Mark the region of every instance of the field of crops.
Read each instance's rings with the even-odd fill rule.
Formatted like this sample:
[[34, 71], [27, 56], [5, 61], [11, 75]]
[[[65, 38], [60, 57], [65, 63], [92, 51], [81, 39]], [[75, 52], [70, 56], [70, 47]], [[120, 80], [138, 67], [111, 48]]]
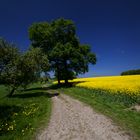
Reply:
[[[74, 85], [77, 87], [82, 87], [90, 89], [96, 89], [109, 91], [110, 93], [117, 94], [126, 94], [132, 96], [140, 96], [140, 75], [131, 75], [129, 76], [112, 76], [98, 77], [82, 78], [78, 78], [73, 80], [69, 80], [70, 83], [75, 83]], [[55, 81], [54, 84], [57, 84], [57, 81]], [[62, 83], [64, 83], [63, 79], [61, 82]]]
[[79, 83], [75, 85], [79, 87], [84, 87], [92, 89], [101, 89], [111, 91], [111, 93], [116, 93], [116, 94], [121, 92], [122, 93], [128, 94], [134, 96], [139, 96], [140, 94], [140, 75], [137, 75], [133, 76], [111, 76], [105, 77], [89, 78], [81, 78], [73, 80], [74, 81]]
[[[106, 93], [112, 94], [116, 96], [117, 95], [122, 95], [124, 99], [126, 97], [131, 97], [131, 99], [135, 100], [132, 102], [136, 102], [139, 103], [140, 97], [140, 75], [136, 75], [132, 76], [113, 76], [101, 77], [85, 78], [81, 78], [75, 79], [72, 81], [77, 83], [76, 86], [79, 87], [83, 87], [96, 90], [102, 90], [109, 91]], [[128, 98], [127, 99], [128, 101]]]

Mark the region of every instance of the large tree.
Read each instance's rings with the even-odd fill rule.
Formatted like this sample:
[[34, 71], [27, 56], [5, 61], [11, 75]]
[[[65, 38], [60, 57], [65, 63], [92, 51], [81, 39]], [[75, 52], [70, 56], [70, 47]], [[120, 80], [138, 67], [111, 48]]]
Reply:
[[[20, 52], [19, 52], [18, 48], [16, 48], [14, 44], [9, 43], [5, 40], [1, 38], [0, 39], [0, 84], [4, 84], [8, 82], [5, 81], [7, 80], [5, 79], [10, 80], [9, 73], [11, 73], [11, 74], [16, 71], [16, 67], [15, 69], [16, 64], [19, 60], [20, 56]], [[7, 72], [7, 76], [6, 74]]]
[[18, 48], [14, 45], [2, 39], [0, 39], [0, 81], [1, 81], [0, 83], [10, 87], [10, 91], [9, 96], [11, 96], [15, 93], [13, 92], [20, 87], [24, 87], [24, 88], [29, 84], [37, 80], [38, 76], [39, 73], [43, 71], [47, 71], [48, 67], [48, 61], [47, 56], [43, 54], [40, 48], [32, 48], [23, 54], [19, 52]]
[[91, 52], [90, 47], [89, 45], [81, 45], [76, 34], [76, 29], [74, 24], [73, 21], [69, 20], [62, 19], [58, 19], [51, 22], [45, 22], [35, 23], [30, 26], [29, 31], [29, 36], [33, 47], [37, 47], [42, 48], [44, 52], [48, 55], [49, 62], [51, 67], [49, 68], [54, 71], [59, 83], [60, 83], [60, 80], [65, 80], [65, 83], [68, 83], [68, 80], [73, 78], [79, 74], [82, 74], [88, 71], [88, 65], [89, 63], [94, 64], [96, 63], [96, 56], [95, 54]]

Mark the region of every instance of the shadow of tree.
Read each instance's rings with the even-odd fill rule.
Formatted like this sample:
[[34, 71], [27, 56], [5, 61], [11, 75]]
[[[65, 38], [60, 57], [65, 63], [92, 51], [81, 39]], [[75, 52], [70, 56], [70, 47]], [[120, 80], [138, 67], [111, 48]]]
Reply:
[[14, 115], [13, 114], [15, 111], [17, 113], [21, 111], [22, 109], [23, 108], [18, 106], [12, 105], [13, 106], [7, 105], [0, 105], [0, 119], [4, 121], [8, 121], [12, 118], [10, 117]]
[[0, 126], [1, 124], [0, 129], [1, 127], [0, 132], [0, 136], [5, 135], [7, 133], [9, 133], [9, 131], [7, 131], [8, 123], [12, 121], [14, 114], [17, 113], [21, 112], [23, 109], [23, 107], [21, 107], [13, 105], [12, 106], [10, 105], [0, 105]]
[[59, 94], [56, 90], [60, 88], [66, 88], [75, 87], [77, 84], [85, 82], [86, 81], [79, 81], [77, 82], [70, 82], [66, 84], [64, 83], [58, 84], [54, 84], [44, 87], [29, 88], [24, 90], [22, 90], [21, 89], [22, 93], [13, 95], [12, 98], [26, 98], [39, 97], [43, 96], [46, 97], [51, 98], [55, 96], [58, 96]]
[[53, 89], [66, 88], [75, 87], [77, 84], [85, 82], [86, 81], [79, 81], [75, 82], [70, 82], [66, 84], [64, 83], [58, 84], [54, 84], [48, 87], [48, 89]]
[[47, 87], [37, 87], [35, 88], [30, 88], [22, 90], [23, 91], [27, 91], [40, 90], [47, 90], [51, 88]]
[[[43, 96], [44, 97], [51, 98], [55, 96], [58, 96], [60, 94], [56, 92], [56, 93], [43, 92], [39, 92], [35, 91], [37, 92], [31, 92], [32, 93], [28, 92], [20, 94], [17, 94], [13, 95], [12, 99], [13, 98], [26, 98], [39, 97]], [[31, 91], [31, 89], [29, 90]]]

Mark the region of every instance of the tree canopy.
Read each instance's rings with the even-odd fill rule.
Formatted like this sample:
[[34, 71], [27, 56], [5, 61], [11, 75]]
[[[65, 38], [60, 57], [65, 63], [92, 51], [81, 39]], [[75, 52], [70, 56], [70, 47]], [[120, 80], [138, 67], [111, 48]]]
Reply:
[[58, 19], [51, 22], [45, 22], [35, 23], [30, 26], [29, 31], [29, 37], [31, 41], [33, 47], [37, 47], [42, 48], [43, 52], [47, 54], [48, 56], [50, 66], [50, 70], [54, 71], [59, 83], [60, 83], [60, 80], [65, 80], [65, 83], [67, 83], [69, 79], [73, 79], [75, 77], [79, 74], [84, 74], [82, 73], [88, 72], [88, 65], [89, 63], [94, 64], [96, 63], [96, 54], [92, 53], [89, 45], [80, 44], [80, 42], [77, 36], [76, 35], [76, 28], [72, 20], [62, 19]]
[[121, 73], [122, 77], [124, 75], [140, 75], [140, 69], [135, 69], [137, 70], [128, 70]]
[[38, 77], [40, 72], [49, 70], [48, 69], [48, 61], [47, 56], [43, 54], [40, 48], [30, 48], [27, 52], [23, 53], [20, 52], [16, 46], [2, 39], [0, 39], [0, 83], [8, 86], [11, 90], [9, 95], [12, 96], [15, 90], [19, 87], [24, 87], [24, 88], [29, 84], [37, 80]]

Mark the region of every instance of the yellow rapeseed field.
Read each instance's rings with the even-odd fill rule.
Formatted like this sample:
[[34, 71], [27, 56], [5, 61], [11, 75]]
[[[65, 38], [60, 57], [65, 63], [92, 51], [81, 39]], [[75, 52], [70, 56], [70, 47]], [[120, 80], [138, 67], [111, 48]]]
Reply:
[[92, 89], [99, 89], [108, 90], [112, 92], [110, 93], [123, 93], [135, 96], [140, 96], [140, 75], [134, 75], [132, 76], [112, 76], [100, 77], [86, 78], [82, 78], [74, 79], [73, 82], [79, 82], [75, 85], [79, 87], [84, 87]]

